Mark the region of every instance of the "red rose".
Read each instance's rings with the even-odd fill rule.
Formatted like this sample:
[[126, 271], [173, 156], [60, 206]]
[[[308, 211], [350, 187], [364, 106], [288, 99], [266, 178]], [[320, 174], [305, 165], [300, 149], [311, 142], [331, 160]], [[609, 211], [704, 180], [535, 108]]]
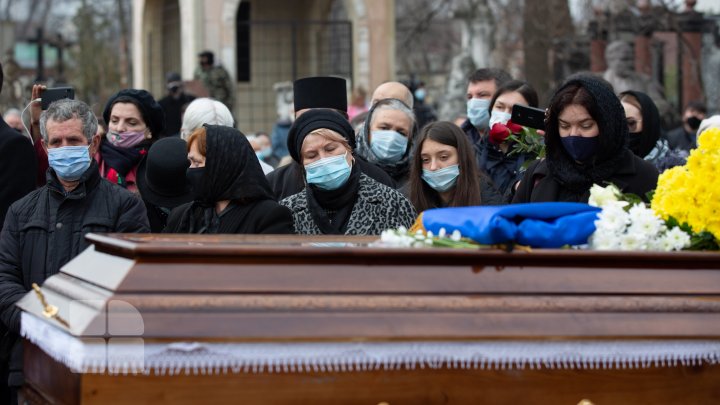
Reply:
[[516, 124], [509, 120], [506, 125], [509, 130], [514, 134], [519, 134], [521, 131], [522, 133], [523, 127], [520, 125]]
[[498, 145], [504, 142], [510, 135], [510, 129], [504, 125], [499, 123], [495, 123], [491, 129], [489, 135], [489, 141], [494, 144]]

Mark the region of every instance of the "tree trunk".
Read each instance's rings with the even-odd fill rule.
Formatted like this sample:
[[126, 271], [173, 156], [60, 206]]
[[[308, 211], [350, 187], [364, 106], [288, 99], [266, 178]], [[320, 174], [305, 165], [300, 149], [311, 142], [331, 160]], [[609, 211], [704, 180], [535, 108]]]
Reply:
[[524, 65], [526, 80], [534, 86], [537, 91], [541, 101], [541, 105], [545, 104], [556, 84], [552, 72], [553, 46], [554, 40], [571, 35], [574, 30], [567, 0], [548, 0], [543, 2], [537, 1], [526, 1], [523, 14], [524, 19], [523, 40], [523, 46], [525, 58]]
[[132, 70], [130, 64], [129, 49], [128, 44], [129, 40], [128, 35], [128, 29], [125, 12], [127, 8], [124, 6], [125, 0], [117, 0], [118, 17], [120, 32], [120, 81], [122, 89], [130, 87], [130, 73]]

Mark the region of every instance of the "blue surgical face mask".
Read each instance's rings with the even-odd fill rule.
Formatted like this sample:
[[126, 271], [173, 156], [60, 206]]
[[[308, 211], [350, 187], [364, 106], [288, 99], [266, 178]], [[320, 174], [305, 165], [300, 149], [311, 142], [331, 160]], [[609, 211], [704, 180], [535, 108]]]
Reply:
[[347, 152], [345, 154], [321, 159], [315, 162], [305, 165], [306, 177], [307, 182], [323, 190], [333, 190], [337, 189], [346, 183], [350, 176], [351, 172], [351, 167], [346, 160]]
[[267, 147], [260, 150], [261, 151], [256, 151], [256, 156], [257, 156], [259, 160], [263, 160], [271, 156], [272, 154], [272, 149], [271, 147]]
[[506, 126], [507, 122], [511, 119], [511, 114], [506, 112], [493, 110], [489, 121], [489, 128], [492, 128], [494, 124], [499, 123]]
[[574, 160], [585, 163], [589, 161], [596, 153], [598, 145], [598, 136], [590, 137], [584, 137], [577, 135], [569, 135], [571, 136], [561, 137], [561, 141], [564, 148], [567, 152]]
[[467, 101], [467, 115], [469, 120], [475, 127], [480, 128], [486, 128], [488, 123], [489, 117], [489, 113], [490, 99], [485, 99], [473, 98]]
[[423, 88], [418, 88], [420, 89], [416, 89], [414, 93], [416, 99], [420, 101], [424, 101], [426, 94], [426, 90]]
[[372, 151], [379, 161], [386, 163], [393, 163], [399, 161], [404, 155], [407, 149], [408, 143], [408, 139], [404, 136], [396, 131], [390, 130], [377, 130], [371, 132], [371, 137], [370, 146]]
[[50, 167], [54, 170], [58, 177], [66, 181], [77, 181], [90, 166], [91, 160], [89, 150], [89, 146], [64, 146], [66, 147], [52, 148], [48, 148], [48, 162]]
[[439, 192], [443, 192], [447, 191], [455, 186], [460, 172], [459, 167], [457, 164], [433, 171], [423, 169], [422, 179], [433, 189]]

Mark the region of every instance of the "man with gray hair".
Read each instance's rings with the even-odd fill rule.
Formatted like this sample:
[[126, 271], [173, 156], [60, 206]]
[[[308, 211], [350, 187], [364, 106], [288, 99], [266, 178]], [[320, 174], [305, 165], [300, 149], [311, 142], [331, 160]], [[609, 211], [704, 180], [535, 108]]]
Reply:
[[[67, 99], [53, 102], [40, 118], [40, 131], [48, 150], [49, 166], [46, 185], [32, 192], [10, 206], [0, 236], [0, 321], [16, 337], [20, 330], [20, 310], [14, 304], [31, 289], [32, 283], [42, 284], [46, 278], [57, 273], [60, 268], [89, 246], [84, 237], [86, 233], [121, 233], [150, 232], [145, 208], [141, 200], [128, 191], [101, 178], [97, 164], [92, 158], [100, 145], [100, 137], [96, 135], [97, 119], [86, 103]], [[17, 338], [11, 347], [9, 385], [16, 388], [22, 385], [22, 361], [21, 340]]]

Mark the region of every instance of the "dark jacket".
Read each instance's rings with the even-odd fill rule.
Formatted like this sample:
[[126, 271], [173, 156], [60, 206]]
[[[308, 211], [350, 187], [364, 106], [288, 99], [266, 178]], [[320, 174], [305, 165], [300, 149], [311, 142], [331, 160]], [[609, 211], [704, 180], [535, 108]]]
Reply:
[[510, 155], [506, 154], [496, 146], [489, 143], [488, 138], [484, 133], [481, 134], [477, 129], [468, 119], [461, 126], [473, 146], [475, 155], [480, 172], [485, 174], [492, 180], [491, 187], [494, 187], [497, 194], [504, 196], [512, 196], [512, 186], [521, 179], [524, 172], [523, 166], [527, 161], [535, 159], [534, 157], [526, 154], [516, 154]]
[[37, 168], [37, 161], [33, 147], [30, 140], [12, 128], [0, 117], [0, 160], [0, 225], [4, 222], [5, 215], [10, 205], [30, 192], [35, 188]]
[[165, 127], [162, 135], [163, 137], [170, 136], [175, 136], [179, 135], [182, 123], [183, 106], [185, 106], [194, 100], [194, 96], [181, 92], [179, 97], [175, 98], [171, 93], [167, 95], [158, 101], [163, 110], [165, 118]]
[[669, 147], [674, 150], [677, 149], [687, 151], [689, 151], [696, 148], [696, 134], [686, 132], [684, 126], [680, 125], [682, 126], [669, 131], [664, 135]]
[[[365, 174], [361, 174], [359, 182], [358, 195], [347, 223], [345, 235], [378, 235], [386, 229], [394, 229], [402, 226], [409, 228], [414, 222], [416, 215], [415, 209], [409, 201], [396, 190], [377, 182]], [[280, 203], [292, 211], [295, 233], [315, 235], [323, 234], [313, 218], [307, 200], [307, 192], [304, 188], [301, 192], [284, 199]]]
[[[521, 182], [512, 201], [514, 203], [541, 202], [587, 202], [590, 195], [589, 188], [584, 194], [567, 193], [559, 182], [553, 177], [548, 169], [547, 161], [543, 159], [531, 164]], [[613, 174], [604, 181], [616, 185], [622, 192], [635, 194], [647, 201], [646, 194], [656, 188], [658, 173], [656, 168], [650, 163], [627, 151], [626, 158]]]
[[[219, 217], [219, 221], [217, 233], [230, 234], [293, 234], [293, 219], [290, 211], [285, 207], [272, 200], [261, 200], [250, 204], [242, 205], [231, 204]], [[164, 233], [189, 233], [189, 228], [182, 224], [182, 218], [188, 215], [190, 210], [200, 210], [191, 203], [186, 203], [173, 210], [169, 217]]]
[[[46, 185], [16, 202], [10, 207], [0, 238], [0, 320], [14, 335], [20, 332], [20, 309], [13, 305], [30, 290], [33, 282], [40, 285], [49, 277], [57, 273], [60, 268], [89, 246], [83, 235], [91, 232], [102, 233], [115, 232], [122, 233], [149, 232], [149, 227], [144, 205], [138, 197], [100, 177], [97, 164], [93, 161], [90, 167], [83, 175], [78, 186], [67, 195], [52, 169], [48, 170]], [[21, 384], [22, 356], [17, 354], [22, 350], [19, 340], [13, 347], [10, 381], [12, 385]]]
[[[266, 176], [275, 197], [280, 200], [303, 191], [305, 183], [302, 167], [296, 161], [289, 164], [278, 168]], [[360, 156], [355, 156], [355, 161], [360, 171], [382, 184], [394, 189], [396, 185], [392, 178], [384, 171], [375, 165], [364, 160]]]

